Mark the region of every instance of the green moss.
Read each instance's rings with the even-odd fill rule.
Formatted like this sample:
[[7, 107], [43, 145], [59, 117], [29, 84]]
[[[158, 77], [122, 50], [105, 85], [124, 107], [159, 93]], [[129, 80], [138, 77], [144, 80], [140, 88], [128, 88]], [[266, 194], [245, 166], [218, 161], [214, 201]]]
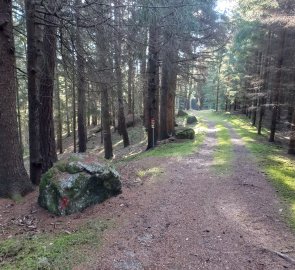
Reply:
[[[88, 223], [75, 232], [70, 234], [66, 233], [61, 233], [56, 235], [48, 234], [37, 235], [32, 237], [18, 237], [0, 242], [0, 268], [4, 270], [11, 270], [24, 269], [28, 270], [47, 269], [72, 269], [72, 267], [86, 260], [91, 254], [91, 248], [95, 246], [96, 250], [102, 243], [102, 232], [112, 225], [110, 222], [96, 220]], [[84, 249], [87, 252], [83, 252]]]
[[57, 173], [57, 170], [55, 168], [51, 168], [51, 169], [46, 172], [46, 173], [42, 175], [41, 181], [39, 186], [40, 190], [43, 189], [41, 190], [45, 189], [46, 186], [50, 183], [52, 179], [54, 179]]
[[20, 194], [13, 194], [11, 198], [11, 199], [17, 203], [19, 203], [23, 201], [23, 196]]
[[194, 139], [195, 137], [195, 133], [194, 129], [189, 128], [187, 129], [181, 130], [176, 132], [176, 135], [175, 135], [177, 139]]
[[73, 156], [72, 156], [67, 160], [62, 160], [56, 163], [55, 166], [60, 172], [67, 172], [71, 174], [75, 174], [80, 172], [82, 171], [80, 167], [76, 165], [76, 162], [78, 161], [74, 161], [72, 160], [76, 158]]

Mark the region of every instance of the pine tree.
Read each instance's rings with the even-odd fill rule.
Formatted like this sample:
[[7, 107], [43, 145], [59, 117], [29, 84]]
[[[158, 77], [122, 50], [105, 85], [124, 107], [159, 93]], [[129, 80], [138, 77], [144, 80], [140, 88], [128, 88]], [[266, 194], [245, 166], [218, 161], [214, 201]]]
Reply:
[[16, 105], [16, 90], [17, 92], [15, 81], [15, 55], [13, 31], [12, 16], [12, 1], [2, 1], [0, 3], [1, 16], [0, 14], [0, 96], [0, 145], [0, 197], [11, 197], [19, 195], [23, 195], [31, 191], [32, 189], [28, 176], [24, 167], [20, 142], [18, 132]]

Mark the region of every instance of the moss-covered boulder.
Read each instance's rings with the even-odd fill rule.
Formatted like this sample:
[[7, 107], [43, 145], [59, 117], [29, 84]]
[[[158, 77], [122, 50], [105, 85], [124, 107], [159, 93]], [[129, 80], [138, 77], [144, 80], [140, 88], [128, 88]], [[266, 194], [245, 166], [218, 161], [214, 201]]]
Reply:
[[194, 116], [188, 116], [187, 119], [187, 124], [194, 124], [198, 123], [198, 121], [196, 117]]
[[189, 115], [184, 111], [180, 109], [179, 108], [177, 115], [179, 117], [185, 117]]
[[195, 133], [194, 129], [189, 128], [187, 129], [176, 131], [175, 137], [178, 139], [194, 139], [195, 137]]
[[56, 215], [68, 215], [80, 211], [93, 204], [100, 203], [112, 196], [117, 195], [121, 193], [121, 184], [120, 177], [117, 171], [110, 166], [99, 163], [97, 156], [88, 154], [76, 154], [71, 156], [67, 159], [59, 162], [45, 174], [42, 177], [39, 189], [39, 196], [38, 201], [41, 207]]

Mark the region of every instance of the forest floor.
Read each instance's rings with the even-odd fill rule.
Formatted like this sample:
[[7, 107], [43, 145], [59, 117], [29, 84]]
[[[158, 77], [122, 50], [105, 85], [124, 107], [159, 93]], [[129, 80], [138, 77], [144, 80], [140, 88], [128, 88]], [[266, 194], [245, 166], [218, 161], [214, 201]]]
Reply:
[[155, 150], [132, 156], [122, 155], [123, 159], [116, 163], [122, 176], [123, 188], [122, 194], [103, 203], [89, 208], [82, 213], [64, 217], [53, 217], [36, 204], [37, 192], [30, 194], [23, 202], [13, 203], [8, 200], [0, 200], [0, 227], [2, 231], [0, 247], [0, 268], [7, 269], [114, 269], [122, 270], [145, 269], [256, 269], [295, 269], [295, 243], [294, 226], [295, 196], [294, 169], [295, 161], [282, 154], [282, 149], [274, 145], [263, 144], [245, 122], [236, 117], [219, 116], [205, 111], [196, 115], [203, 119], [198, 131], [197, 139], [193, 142], [169, 143], [161, 146]]

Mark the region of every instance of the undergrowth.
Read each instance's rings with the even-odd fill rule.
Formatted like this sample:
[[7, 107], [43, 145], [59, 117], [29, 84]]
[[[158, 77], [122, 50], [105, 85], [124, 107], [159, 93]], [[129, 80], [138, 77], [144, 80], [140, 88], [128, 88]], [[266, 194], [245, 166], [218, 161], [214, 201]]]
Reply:
[[11, 270], [24, 269], [28, 270], [47, 269], [72, 269], [73, 266], [86, 260], [91, 247], [95, 247], [96, 249], [101, 245], [102, 233], [112, 224], [96, 220], [88, 223], [75, 232], [71, 233], [47, 234], [28, 236], [17, 236], [7, 240], [0, 242], [0, 268], [4, 270]]
[[[187, 126], [194, 129], [196, 134], [194, 140], [186, 140], [174, 142], [163, 144], [158, 146], [153, 149], [126, 157], [119, 162], [126, 162], [143, 158], [148, 157], [181, 157], [186, 156], [198, 151], [199, 147], [203, 142], [205, 138], [205, 135], [207, 127], [203, 121], [199, 121], [199, 123], [195, 125]], [[181, 125], [185, 125], [182, 118], [181, 117], [178, 119]]]

